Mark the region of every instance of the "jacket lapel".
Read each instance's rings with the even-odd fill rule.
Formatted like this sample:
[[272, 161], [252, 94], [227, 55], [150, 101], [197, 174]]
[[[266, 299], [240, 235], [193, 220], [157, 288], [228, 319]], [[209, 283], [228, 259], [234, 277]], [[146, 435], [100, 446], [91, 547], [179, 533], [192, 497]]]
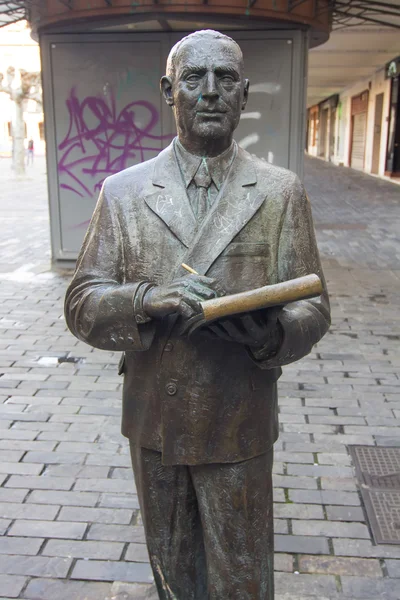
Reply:
[[251, 156], [240, 148], [238, 148], [238, 154], [222, 187], [218, 196], [188, 250], [183, 260], [200, 274], [205, 275], [208, 270], [230, 242], [249, 221], [265, 200], [265, 193], [259, 192], [256, 185], [257, 179], [255, 167]]
[[151, 190], [145, 195], [144, 199], [150, 209], [162, 219], [167, 226], [174, 234], [187, 248], [191, 245], [197, 226], [197, 222], [192, 210], [190, 204], [175, 155], [173, 143], [159, 154], [155, 162], [155, 167], [153, 175]]

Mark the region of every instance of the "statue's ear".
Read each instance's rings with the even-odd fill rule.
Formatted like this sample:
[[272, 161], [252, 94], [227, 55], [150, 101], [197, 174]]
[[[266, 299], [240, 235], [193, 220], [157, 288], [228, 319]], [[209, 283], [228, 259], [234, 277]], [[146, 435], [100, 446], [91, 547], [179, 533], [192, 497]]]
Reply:
[[172, 82], [171, 78], [167, 76], [163, 76], [160, 82], [160, 86], [161, 92], [166, 102], [169, 106], [173, 106], [172, 86]]
[[244, 92], [242, 106], [242, 110], [244, 110], [246, 106], [248, 98], [249, 91], [249, 87], [250, 83], [248, 79], [245, 79], [244, 84]]

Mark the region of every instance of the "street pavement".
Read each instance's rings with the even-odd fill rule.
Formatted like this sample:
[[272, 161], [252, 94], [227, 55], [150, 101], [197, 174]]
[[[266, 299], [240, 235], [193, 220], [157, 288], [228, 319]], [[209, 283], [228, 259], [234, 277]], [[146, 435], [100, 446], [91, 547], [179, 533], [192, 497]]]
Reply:
[[[50, 272], [49, 232], [44, 158], [38, 158], [23, 181], [14, 180], [7, 158], [0, 161], [0, 600], [15, 598], [35, 600], [140, 600], [154, 598], [142, 524], [129, 463], [128, 444], [120, 434], [121, 378], [116, 375], [117, 353], [95, 350], [76, 340], [66, 329], [63, 313], [63, 298], [69, 274]], [[310, 158], [306, 159], [305, 181], [313, 208], [318, 240], [332, 303], [332, 328], [309, 356], [285, 369], [279, 386], [281, 434], [275, 449], [276, 600], [400, 600], [400, 545], [373, 545], [347, 444], [400, 445], [400, 401], [400, 327], [400, 186]]]

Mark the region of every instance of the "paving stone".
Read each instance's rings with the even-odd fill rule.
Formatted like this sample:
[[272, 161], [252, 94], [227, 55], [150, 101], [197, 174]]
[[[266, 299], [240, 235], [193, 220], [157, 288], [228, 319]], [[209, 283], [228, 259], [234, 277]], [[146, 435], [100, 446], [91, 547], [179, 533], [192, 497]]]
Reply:
[[129, 561], [138, 562], [142, 562], [149, 563], [149, 557], [146, 544], [130, 543], [128, 547], [128, 550], [125, 556], [125, 560]]
[[368, 559], [328, 556], [299, 556], [299, 571], [306, 573], [316, 573], [336, 575], [340, 576], [344, 575], [364, 577], [381, 578], [383, 574], [379, 561], [374, 559]]
[[389, 577], [396, 578], [400, 578], [400, 560], [392, 560], [388, 559], [384, 561], [389, 575]]
[[293, 569], [293, 556], [289, 554], [279, 553], [275, 553], [274, 560], [274, 567], [275, 571], [280, 571], [292, 573]]
[[[124, 548], [124, 543], [113, 542], [85, 541], [50, 540], [49, 540], [41, 553], [45, 556], [68, 557], [93, 559], [108, 560], [119, 560]], [[135, 560], [131, 559], [126, 558], [126, 560]], [[140, 543], [136, 545], [142, 546]]]
[[31, 463], [59, 464], [83, 464], [86, 456], [85, 454], [77, 453], [44, 452], [35, 452], [27, 452], [23, 459], [24, 462]]
[[311, 477], [289, 476], [273, 475], [273, 481], [274, 489], [279, 488], [297, 488], [310, 490], [315, 489], [318, 487], [316, 479]]
[[274, 509], [274, 515], [276, 518], [305, 519], [324, 519], [324, 513], [322, 507], [315, 504], [309, 504], [311, 505], [304, 504], [284, 503], [282, 504], [275, 504]]
[[344, 506], [326, 506], [326, 511], [328, 519], [332, 521], [347, 521], [354, 522], [356, 521], [365, 522], [366, 519], [362, 507]]
[[5, 502], [9, 502], [22, 503], [28, 494], [30, 489], [9, 489], [2, 487], [0, 490], [0, 503]]
[[309, 503], [354, 506], [360, 505], [360, 499], [357, 493], [346, 492], [303, 490], [289, 490], [289, 498], [294, 502], [302, 502]]
[[334, 576], [328, 575], [310, 575], [283, 573], [275, 573], [275, 585], [277, 594], [293, 593], [294, 590], [296, 594], [302, 594], [310, 596], [315, 595], [319, 597], [326, 595], [336, 594], [336, 582]]
[[19, 555], [17, 561], [14, 555], [6, 555], [2, 554], [0, 564], [0, 573], [12, 575], [24, 575], [29, 576], [65, 578], [69, 570], [72, 563], [72, 559], [62, 558], [35, 556], [25, 556]]
[[17, 520], [12, 526], [8, 534], [11, 536], [37, 537], [50, 538], [76, 539], [82, 539], [85, 533], [87, 526], [85, 523], [62, 522], [46, 521], [37, 521]]
[[341, 580], [343, 592], [345, 597], [351, 598], [351, 600], [377, 600], [378, 598], [384, 600], [399, 600], [399, 582], [395, 579], [375, 579], [375, 580], [366, 578], [342, 576]]
[[118, 508], [128, 508], [133, 510], [137, 510], [140, 508], [138, 499], [137, 495], [131, 494], [132, 495], [122, 494], [109, 494], [101, 494], [98, 504], [99, 507]]
[[0, 535], [4, 535], [7, 530], [9, 527], [12, 521], [13, 520], [0, 518]]
[[107, 598], [104, 600], [159, 600], [159, 596], [154, 585], [133, 584], [122, 582], [113, 582], [111, 590], [111, 598]]
[[111, 475], [111, 478], [115, 479], [134, 480], [132, 468], [130, 467], [126, 467], [128, 468], [114, 468]]
[[289, 534], [288, 523], [286, 520], [280, 519], [274, 519], [274, 530], [275, 534]]
[[44, 540], [39, 538], [35, 539], [28, 539], [24, 537], [16, 537], [2, 536], [0, 539], [0, 554], [13, 555], [36, 555], [39, 551], [44, 541]]
[[344, 478], [353, 476], [353, 472], [351, 468], [347, 467], [339, 467], [320, 465], [289, 464], [286, 472], [290, 475], [296, 475], [312, 477], [327, 477]]
[[393, 558], [400, 558], [400, 547], [396, 545], [380, 545], [374, 546], [371, 541], [368, 540], [343, 538], [333, 539], [333, 544], [335, 555], [362, 557]]
[[98, 561], [92, 560], [86, 561], [82, 560], [78, 560], [72, 572], [71, 579], [79, 579], [103, 581], [110, 581], [112, 582], [116, 580], [137, 583], [150, 583], [153, 579], [152, 571], [149, 564], [145, 563]]
[[61, 432], [66, 430], [69, 424], [46, 422], [28, 422], [18, 421], [13, 424], [12, 430], [16, 430], [29, 431], [34, 431], [38, 432], [43, 431], [57, 431]]
[[[0, 450], [0, 462], [19, 462], [24, 454], [24, 451], [18, 450], [6, 450], [2, 449], [4, 450]], [[1, 436], [1, 431], [0, 434]]]
[[111, 600], [111, 584], [105, 583], [99, 583], [80, 581], [68, 581], [49, 579], [45, 579], [37, 578], [30, 581], [22, 598], [40, 600]]
[[0, 462], [0, 474], [4, 473], [9, 474], [32, 475], [38, 475], [43, 470], [44, 464], [33, 464], [19, 463]]
[[322, 490], [347, 491], [357, 492], [358, 488], [357, 483], [354, 477], [341, 478], [331, 477], [320, 477], [320, 483]]
[[145, 537], [143, 527], [139, 526], [110, 525], [98, 524], [92, 524], [89, 529], [87, 536], [87, 540], [115, 541], [128, 542], [145, 543]]
[[17, 598], [25, 585], [28, 578], [21, 576], [17, 576], [0, 574], [0, 587], [1, 593], [11, 598]]
[[297, 535], [275, 535], [275, 551], [295, 554], [299, 553], [310, 554], [329, 554], [329, 548], [327, 540], [325, 537], [313, 537]]
[[107, 453], [101, 454], [92, 454], [87, 457], [86, 464], [89, 465], [103, 466], [114, 467], [131, 467], [131, 461], [129, 455], [123, 455], [115, 453], [111, 454]]
[[118, 492], [125, 493], [128, 491], [134, 492], [136, 488], [133, 481], [128, 483], [124, 480], [100, 479], [88, 480], [82, 479], [78, 479], [75, 486], [74, 490], [84, 491], [88, 490], [92, 491], [117, 493]]
[[31, 502], [38, 504], [60, 504], [64, 506], [94, 507], [96, 505], [99, 495], [94, 492], [64, 491], [42, 490], [34, 490], [30, 495], [28, 499], [29, 504]]
[[82, 521], [96, 523], [121, 524], [128, 524], [131, 522], [133, 513], [131, 510], [125, 509], [95, 508], [88, 508], [80, 506], [75, 506], [71, 507], [63, 507], [56, 520], [67, 521]]
[[90, 479], [95, 479], [99, 478], [102, 479], [107, 478], [110, 468], [106, 466], [96, 466], [74, 465], [47, 465], [43, 476], [56, 477], [67, 477]]
[[[31, 431], [26, 430], [26, 431], [13, 428], [9, 429], [0, 429], [0, 438], [4, 440], [8, 439], [17, 440], [32, 440], [36, 437], [37, 433], [36, 431]], [[19, 454], [23, 455], [23, 451]], [[0, 422], [0, 428], [1, 426], [1, 420]]]
[[339, 537], [350, 536], [353, 538], [357, 538], [370, 539], [370, 535], [367, 526], [361, 523], [347, 523], [335, 521], [324, 521], [320, 520], [316, 521], [308, 520], [294, 520], [292, 524], [293, 532], [294, 535], [322, 536], [333, 537]]
[[0, 517], [7, 519], [21, 519], [44, 520], [53, 520], [58, 512], [60, 506], [50, 505], [45, 506], [37, 504], [16, 504], [5, 502], [0, 504]]
[[336, 465], [351, 466], [351, 458], [346, 454], [337, 453], [339, 454], [332, 453], [328, 454], [322, 452], [318, 454], [318, 463], [322, 465], [324, 464], [329, 465]]
[[73, 478], [49, 477], [44, 474], [40, 476], [22, 476], [14, 475], [10, 477], [6, 484], [6, 487], [15, 488], [44, 489], [45, 490], [70, 490], [76, 480]]

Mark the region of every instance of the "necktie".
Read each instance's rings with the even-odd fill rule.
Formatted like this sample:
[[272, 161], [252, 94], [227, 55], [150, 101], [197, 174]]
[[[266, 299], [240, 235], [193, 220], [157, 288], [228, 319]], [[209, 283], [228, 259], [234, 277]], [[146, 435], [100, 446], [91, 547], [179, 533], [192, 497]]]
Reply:
[[197, 197], [197, 201], [196, 214], [198, 222], [201, 222], [207, 214], [209, 206], [208, 190], [211, 183], [212, 179], [209, 173], [206, 161], [203, 159], [193, 179], [196, 186], [198, 190]]

